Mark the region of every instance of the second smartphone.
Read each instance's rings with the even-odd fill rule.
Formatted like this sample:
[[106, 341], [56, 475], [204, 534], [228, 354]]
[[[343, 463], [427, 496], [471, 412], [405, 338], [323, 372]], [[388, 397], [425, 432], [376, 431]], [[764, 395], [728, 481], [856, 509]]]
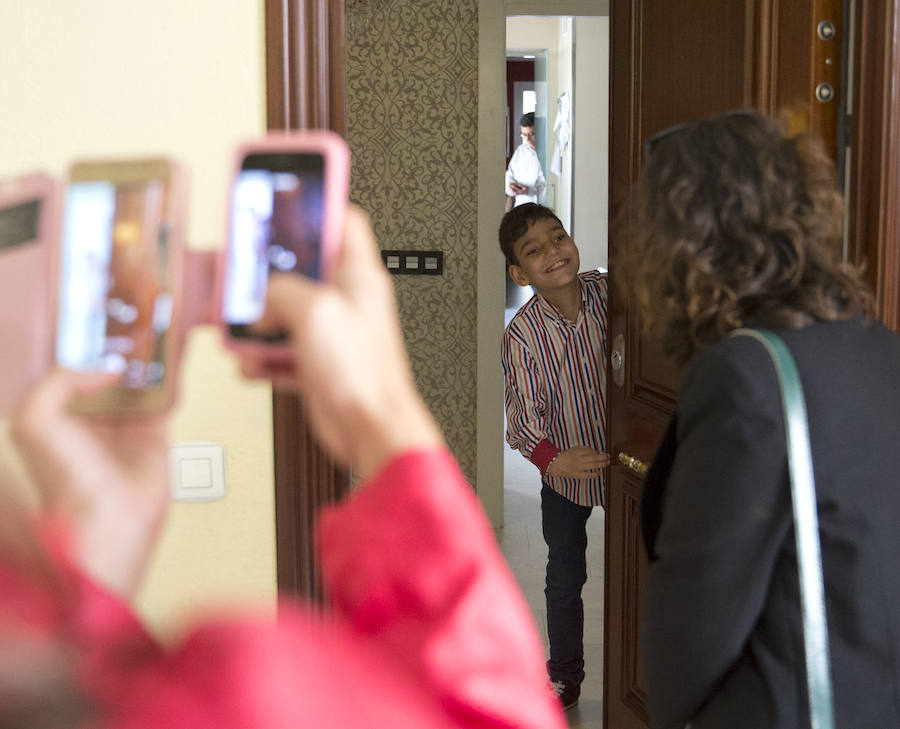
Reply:
[[262, 336], [251, 329], [264, 312], [268, 276], [273, 272], [293, 273], [317, 280], [327, 277], [338, 253], [347, 203], [349, 176], [349, 151], [342, 137], [330, 132], [318, 130], [269, 135], [265, 140], [245, 144], [238, 148], [233, 182], [230, 193], [229, 228], [224, 259], [221, 299], [221, 316], [227, 344], [232, 348], [259, 347], [285, 348], [286, 340], [283, 332]]
[[120, 414], [156, 412], [168, 409], [175, 400], [178, 359], [178, 319], [180, 304], [186, 186], [183, 170], [173, 160], [155, 159], [88, 161], [73, 164], [64, 198], [59, 256], [59, 307], [56, 325], [56, 362], [68, 368], [87, 371], [114, 371], [122, 373], [118, 387], [81, 399], [75, 406], [82, 411]]

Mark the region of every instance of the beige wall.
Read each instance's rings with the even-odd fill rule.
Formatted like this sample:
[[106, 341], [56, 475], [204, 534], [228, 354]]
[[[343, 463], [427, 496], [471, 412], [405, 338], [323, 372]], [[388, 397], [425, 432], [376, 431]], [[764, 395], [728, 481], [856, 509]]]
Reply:
[[556, 95], [549, 99], [550, 135], [548, 150], [548, 171], [557, 186], [556, 202], [558, 214], [568, 231], [572, 230], [572, 153], [573, 147], [571, 137], [563, 150], [559, 176], [552, 172], [553, 155], [555, 150], [558, 133], [553, 131], [559, 117], [558, 99], [565, 93], [570, 109], [570, 126], [571, 124], [571, 111], [574, 89], [573, 66], [573, 51], [574, 27], [572, 17], [556, 17], [559, 52], [558, 67], [555, 72], [558, 78]]
[[500, 341], [503, 329], [505, 293], [505, 262], [497, 243], [497, 229], [504, 200], [503, 183], [505, 160], [505, 10], [501, 0], [479, 0], [478, 148], [477, 285], [477, 334], [478, 350], [476, 375], [477, 387], [477, 493], [493, 524], [500, 527], [503, 523], [504, 500], [503, 495], [503, 382], [500, 361]]
[[609, 136], [609, 17], [575, 17], [575, 83], [576, 91], [573, 121], [573, 234], [579, 246], [583, 268], [606, 268], [608, 264], [608, 184]]
[[[93, 0], [74, 3], [17, 2], [0, 4], [0, 46], [3, 50], [2, 90], [3, 112], [0, 121], [0, 176], [40, 169], [61, 176], [72, 157], [168, 154], [185, 161], [191, 172], [189, 240], [198, 247], [214, 247], [223, 236], [230, 147], [239, 139], [258, 134], [264, 130], [262, 0], [158, 0], [152, 3], [127, 3], [116, 0]], [[226, 444], [228, 496], [217, 503], [175, 504], [165, 534], [139, 605], [154, 625], [174, 622], [186, 607], [250, 597], [271, 606], [275, 595], [275, 564], [270, 387], [245, 383], [237, 375], [233, 359], [224, 353], [216, 333], [206, 328], [193, 332], [184, 365], [181, 401], [171, 422], [172, 441], [211, 440]]]

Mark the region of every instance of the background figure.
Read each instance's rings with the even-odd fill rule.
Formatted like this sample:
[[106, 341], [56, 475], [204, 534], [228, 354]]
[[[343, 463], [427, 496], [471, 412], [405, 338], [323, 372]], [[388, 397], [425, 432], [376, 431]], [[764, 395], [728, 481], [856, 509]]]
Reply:
[[535, 147], [535, 117], [534, 112], [528, 112], [520, 118], [520, 127], [522, 142], [516, 149], [511, 159], [505, 175], [505, 189], [507, 197], [514, 197], [511, 207], [507, 202], [507, 209], [527, 202], [538, 203], [543, 202], [546, 183], [543, 171]]
[[809, 726], [802, 624], [782, 407], [774, 366], [764, 348], [750, 337], [728, 337], [739, 327], [768, 327], [784, 338], [797, 363], [805, 394], [816, 482], [837, 726], [873, 729], [900, 725], [900, 572], [893, 567], [900, 562], [900, 337], [864, 314], [870, 300], [858, 271], [840, 262], [844, 210], [823, 145], [806, 135], [787, 138], [778, 123], [752, 111], [739, 111], [671, 128], [647, 141], [645, 166], [636, 202], [631, 282], [644, 316], [670, 356], [688, 364], [674, 416], [645, 480], [642, 510], [645, 544], [650, 559], [644, 605], [642, 638], [651, 723], [654, 728], [791, 729]]

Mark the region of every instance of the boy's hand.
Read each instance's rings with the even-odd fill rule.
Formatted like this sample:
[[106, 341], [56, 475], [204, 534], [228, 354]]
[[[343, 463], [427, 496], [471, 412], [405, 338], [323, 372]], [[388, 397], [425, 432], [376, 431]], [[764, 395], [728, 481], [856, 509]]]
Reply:
[[553, 476], [581, 479], [594, 477], [600, 471], [610, 464], [609, 454], [596, 451], [586, 446], [575, 446], [559, 453], [547, 468], [547, 474]]

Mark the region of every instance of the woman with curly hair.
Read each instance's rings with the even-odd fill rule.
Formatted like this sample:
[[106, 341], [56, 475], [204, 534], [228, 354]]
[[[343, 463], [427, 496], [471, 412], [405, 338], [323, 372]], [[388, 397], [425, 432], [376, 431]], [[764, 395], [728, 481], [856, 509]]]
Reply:
[[866, 315], [871, 298], [858, 271], [840, 261], [844, 209], [832, 166], [821, 144], [809, 135], [787, 136], [778, 122], [753, 111], [740, 111], [673, 127], [650, 139], [632, 218], [631, 279], [644, 323], [660, 337], [667, 354], [687, 367], [674, 416], [647, 476], [643, 497], [644, 540], [649, 558], [642, 636], [651, 723], [654, 729], [791, 728], [809, 726], [802, 622], [782, 407], [775, 370], [764, 348], [750, 337], [728, 337], [742, 326], [772, 329], [785, 340], [797, 363], [806, 399], [817, 491], [836, 726], [879, 729], [900, 724], [900, 485], [900, 337]]

